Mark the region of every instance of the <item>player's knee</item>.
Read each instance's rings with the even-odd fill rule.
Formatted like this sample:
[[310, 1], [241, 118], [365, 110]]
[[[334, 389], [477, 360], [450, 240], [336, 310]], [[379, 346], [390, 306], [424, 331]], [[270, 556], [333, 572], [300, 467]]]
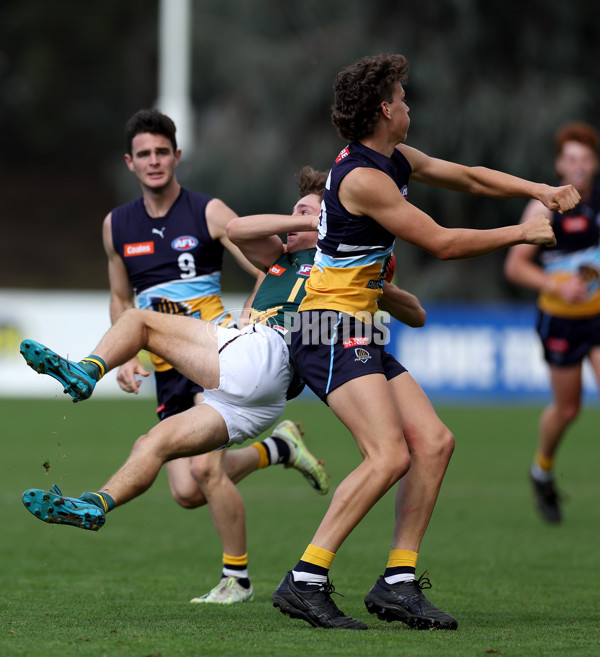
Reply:
[[381, 479], [385, 481], [388, 487], [394, 484], [404, 476], [410, 467], [410, 456], [406, 447], [397, 447], [399, 448], [389, 450], [375, 459], [376, 462], [374, 470]]
[[452, 432], [446, 427], [444, 427], [440, 434], [437, 446], [440, 457], [448, 461], [449, 461], [454, 451], [455, 447], [455, 438]]
[[192, 459], [190, 467], [191, 475], [198, 484], [200, 486], [209, 486], [211, 482], [215, 480], [220, 474], [220, 469], [215, 467], [214, 463], [209, 462], [204, 459], [198, 458], [196, 459]]
[[132, 449], [132, 454], [150, 450], [152, 444], [150, 433], [140, 435], [134, 443]]
[[393, 485], [398, 481], [408, 472], [410, 465], [410, 456], [407, 451], [403, 453], [395, 456], [390, 469], [390, 484]]
[[573, 403], [560, 407], [559, 411], [563, 424], [567, 425], [571, 423], [575, 420], [579, 413], [580, 409], [580, 403]]
[[199, 488], [190, 492], [174, 490], [171, 491], [173, 500], [180, 506], [185, 509], [194, 509], [206, 505], [206, 499]]
[[407, 440], [411, 446], [413, 453], [418, 453], [420, 458], [426, 459], [432, 463], [439, 462], [444, 464], [448, 463], [453, 453], [455, 445], [455, 439], [453, 434], [446, 426], [442, 425], [436, 431], [426, 434], [428, 435], [407, 434]]

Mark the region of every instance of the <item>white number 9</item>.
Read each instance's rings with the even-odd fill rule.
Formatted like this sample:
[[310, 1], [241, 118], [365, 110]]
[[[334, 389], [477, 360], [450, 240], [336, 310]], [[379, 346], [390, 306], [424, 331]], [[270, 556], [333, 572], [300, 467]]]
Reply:
[[196, 276], [196, 270], [195, 261], [193, 255], [189, 253], [182, 253], [178, 258], [178, 263], [181, 273], [181, 278], [184, 279], [192, 278]]

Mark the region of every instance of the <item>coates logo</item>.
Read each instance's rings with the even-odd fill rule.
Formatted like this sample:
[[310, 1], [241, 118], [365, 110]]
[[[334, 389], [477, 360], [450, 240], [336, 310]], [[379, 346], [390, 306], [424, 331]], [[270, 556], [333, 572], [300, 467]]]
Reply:
[[154, 241], [149, 241], [150, 242], [130, 243], [124, 245], [124, 257], [128, 257], [144, 255], [153, 254], [154, 252]]
[[337, 163], [346, 157], [350, 154], [349, 148], [345, 147], [339, 154], [336, 159], [335, 162]]
[[198, 241], [196, 237], [187, 235], [188, 236], [181, 236], [176, 238], [171, 242], [171, 246], [174, 250], [181, 251], [188, 251], [194, 248], [198, 245]]
[[298, 275], [307, 276], [309, 276], [312, 268], [312, 264], [302, 264], [298, 271]]
[[345, 349], [350, 348], [356, 347], [362, 345], [367, 345], [370, 341], [368, 337], [353, 337], [343, 341], [343, 345]]
[[569, 234], [578, 233], [583, 232], [588, 229], [589, 225], [589, 221], [585, 216], [581, 215], [575, 215], [563, 218], [562, 227], [564, 233]]
[[365, 363], [370, 359], [372, 358], [372, 357], [368, 351], [364, 349], [360, 348], [356, 348], [355, 351], [356, 359], [355, 357], [355, 362], [360, 362], [364, 364]]
[[406, 184], [405, 183], [400, 189], [402, 196], [406, 199], [408, 195], [408, 188]]
[[271, 275], [279, 276], [283, 274], [286, 270], [287, 269], [282, 267], [279, 265], [275, 264], [271, 266], [271, 267], [268, 271], [268, 273], [273, 274]]

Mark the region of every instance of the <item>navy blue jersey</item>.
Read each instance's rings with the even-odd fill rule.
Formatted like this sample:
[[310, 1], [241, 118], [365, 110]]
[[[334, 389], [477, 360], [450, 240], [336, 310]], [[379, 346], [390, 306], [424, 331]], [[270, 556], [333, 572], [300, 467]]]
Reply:
[[354, 141], [340, 152], [331, 170], [325, 187], [319, 224], [319, 237], [313, 270], [306, 286], [306, 296], [299, 310], [333, 309], [356, 316], [364, 313], [372, 315], [377, 309], [377, 302], [381, 295], [386, 266], [393, 250], [395, 236], [371, 217], [352, 214], [346, 210], [339, 200], [338, 191], [342, 180], [353, 169], [361, 167], [379, 170], [387, 174], [395, 183], [406, 199], [408, 182], [412, 170], [408, 160], [396, 149], [390, 158]]
[[553, 213], [552, 224], [557, 242], [555, 246], [541, 250], [540, 257], [542, 265], [548, 274], [558, 281], [568, 280], [571, 276], [578, 276], [586, 282], [589, 293], [585, 300], [574, 304], [565, 302], [559, 295], [544, 291], [540, 294], [538, 304], [541, 310], [551, 315], [567, 318], [589, 317], [600, 313], [600, 185], [595, 183], [590, 201], [580, 203], [567, 214]]
[[544, 249], [542, 253], [542, 260], [549, 263], [565, 254], [600, 245], [600, 185], [596, 184], [593, 189], [592, 197], [589, 202], [581, 202], [571, 211], [563, 215], [555, 211], [552, 218], [552, 225], [557, 242], [555, 246]]
[[[220, 241], [212, 239], [209, 233], [206, 218], [206, 206], [213, 197], [181, 188], [180, 194], [165, 216], [158, 218], [149, 217], [141, 197], [112, 211], [112, 233], [114, 249], [123, 259], [139, 307], [167, 313], [189, 315], [211, 321], [228, 324], [232, 317], [224, 310], [221, 299], [221, 272], [223, 256], [223, 247]], [[152, 354], [152, 359], [158, 372], [167, 369], [169, 365]]]
[[135, 294], [141, 308], [153, 307], [156, 301], [167, 299], [175, 304], [213, 295], [221, 295], [220, 276], [223, 257], [223, 247], [221, 243], [212, 239], [207, 228], [205, 209], [212, 197], [182, 188], [179, 196], [166, 215], [159, 218], [151, 218], [146, 211], [141, 197], [112, 211], [112, 232], [114, 249], [123, 259]]

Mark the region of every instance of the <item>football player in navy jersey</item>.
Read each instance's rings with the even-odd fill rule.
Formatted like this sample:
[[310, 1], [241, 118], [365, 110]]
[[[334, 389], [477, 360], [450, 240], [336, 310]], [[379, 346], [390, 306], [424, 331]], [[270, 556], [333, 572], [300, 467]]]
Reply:
[[[228, 250], [241, 267], [260, 280], [259, 272], [226, 236], [226, 224], [237, 215], [220, 199], [188, 190], [179, 184], [175, 173], [182, 153], [177, 146], [175, 125], [169, 117], [156, 110], [143, 109], [135, 113], [126, 124], [126, 165], [139, 181], [142, 195], [129, 203], [114, 209], [106, 216], [103, 226], [103, 243], [107, 255], [110, 287], [110, 316], [113, 324], [125, 310], [135, 307], [195, 317], [226, 326], [232, 322], [232, 316], [222, 305], [220, 280], [224, 248]], [[192, 509], [208, 503], [212, 519], [223, 546], [223, 570], [219, 584], [207, 594], [194, 598], [191, 602], [210, 603], [241, 602], [252, 599], [253, 591], [248, 574], [244, 502], [235, 484], [251, 472], [271, 464], [282, 463], [300, 470], [320, 493], [327, 493], [327, 477], [322, 465], [307, 451], [296, 424], [286, 421], [278, 427], [269, 443], [262, 442], [237, 450], [228, 450], [174, 460], [165, 464], [172, 496], [182, 507]], [[182, 375], [164, 360], [150, 353], [153, 362], [158, 404], [157, 413], [161, 421], [202, 401], [202, 387]], [[142, 378], [150, 375], [136, 355], [119, 369], [116, 380], [124, 391], [137, 394]]]
[[537, 329], [549, 369], [553, 398], [540, 417], [538, 432], [538, 444], [530, 472], [536, 506], [543, 518], [552, 523], [559, 523], [562, 518], [560, 499], [555, 483], [554, 468], [556, 454], [566, 430], [579, 414], [582, 394], [582, 367], [584, 359], [588, 359], [596, 378], [600, 384], [600, 184], [597, 179], [600, 153], [600, 135], [594, 127], [581, 122], [573, 122], [564, 125], [557, 131], [555, 169], [561, 184], [572, 184], [581, 196], [581, 202], [569, 212], [562, 214], [546, 207], [538, 200], [529, 201], [523, 213], [522, 222], [534, 214], [544, 213], [551, 221], [557, 242], [556, 246], [540, 251], [539, 246], [522, 244], [510, 248], [505, 263], [505, 272], [509, 281], [538, 291]]
[[[403, 55], [382, 55], [362, 59], [337, 74], [332, 119], [340, 135], [348, 144], [334, 161], [324, 193], [315, 261], [299, 311], [301, 329], [291, 334], [292, 355], [297, 369], [307, 385], [331, 408], [353, 435], [364, 459], [337, 487], [327, 511], [312, 540], [293, 569], [284, 576], [272, 599], [282, 612], [317, 627], [365, 630], [367, 625], [344, 614], [333, 601], [329, 571], [338, 549], [373, 505], [398, 481], [395, 524], [387, 564], [364, 600], [368, 611], [387, 621], [397, 620], [419, 629], [457, 629], [457, 620], [428, 602], [421, 589], [430, 587], [429, 579], [415, 576], [419, 547], [426, 530], [454, 447], [454, 436], [440, 420], [422, 389], [401, 364], [386, 351], [376, 331], [365, 341], [365, 330], [373, 321], [383, 289], [381, 285], [396, 236], [444, 260], [481, 255], [519, 243], [554, 245], [554, 237], [548, 218], [539, 213], [522, 224], [486, 230], [446, 229], [409, 202], [408, 179], [453, 190], [497, 197], [534, 197], [551, 210], [569, 211], [580, 197], [571, 185], [559, 187], [538, 184], [482, 167], [469, 167], [433, 158], [405, 144], [410, 122], [404, 87], [409, 64]], [[321, 316], [320, 330], [313, 329]]]
[[[299, 394], [303, 384], [295, 377], [286, 336], [286, 314], [295, 313], [302, 298], [314, 259], [319, 207], [326, 174], [305, 167], [298, 178], [302, 197], [294, 208], [293, 215], [260, 215], [233, 219], [227, 231], [253, 263], [266, 274], [252, 304], [250, 325], [242, 329], [222, 327], [203, 320], [140, 309], [127, 309], [122, 313], [91, 355], [78, 362], [66, 360], [46, 347], [31, 340], [22, 341], [21, 352], [34, 371], [55, 377], [76, 402], [87, 399], [104, 373], [128, 361], [143, 347], [162, 356], [184, 374], [205, 387], [203, 403], [161, 421], [137, 440], [126, 462], [99, 491], [83, 493], [79, 498], [65, 497], [56, 487], [51, 491], [32, 489], [24, 492], [23, 501], [30, 512], [45, 522], [71, 525], [90, 530], [97, 530], [104, 525], [107, 512], [141, 494], [151, 485], [163, 464], [175, 458], [203, 453], [256, 436], [277, 420], [283, 411], [287, 399]], [[393, 272], [388, 268], [383, 293], [389, 314], [411, 326], [421, 326], [425, 321], [425, 312], [416, 297], [388, 282]], [[276, 436], [265, 440], [269, 452], [283, 449]], [[326, 473], [322, 470], [321, 484], [329, 485]], [[287, 245], [279, 237], [279, 233], [287, 233]], [[232, 587], [226, 583], [223, 595]]]

